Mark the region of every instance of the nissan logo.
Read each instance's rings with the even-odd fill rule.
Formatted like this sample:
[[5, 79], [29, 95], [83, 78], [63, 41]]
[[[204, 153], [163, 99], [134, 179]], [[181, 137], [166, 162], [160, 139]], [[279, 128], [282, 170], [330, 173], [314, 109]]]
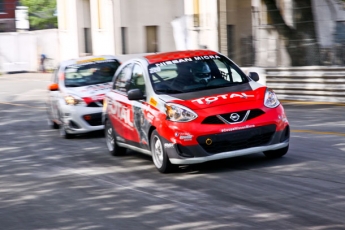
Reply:
[[240, 118], [239, 114], [235, 113], [232, 113], [230, 116], [230, 118], [231, 120], [236, 122], [236, 120], [237, 122]]

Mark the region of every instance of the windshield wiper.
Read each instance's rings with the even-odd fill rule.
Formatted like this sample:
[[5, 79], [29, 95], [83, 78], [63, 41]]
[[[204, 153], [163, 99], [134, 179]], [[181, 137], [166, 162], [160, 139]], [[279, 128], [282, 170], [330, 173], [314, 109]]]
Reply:
[[156, 92], [163, 93], [173, 93], [171, 94], [178, 93], [183, 93], [184, 91], [172, 89], [156, 89]]
[[80, 87], [82, 85], [78, 84], [69, 84], [64, 86], [68, 87]]

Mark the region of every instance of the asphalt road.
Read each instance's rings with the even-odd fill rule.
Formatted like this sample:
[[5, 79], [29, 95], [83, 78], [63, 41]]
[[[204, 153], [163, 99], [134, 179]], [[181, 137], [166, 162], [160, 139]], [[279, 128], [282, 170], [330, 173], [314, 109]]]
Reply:
[[45, 104], [48, 84], [51, 74], [0, 75], [0, 229], [13, 230], [92, 229], [150, 229], [173, 230], [196, 229], [287, 229], [326, 230], [345, 229], [345, 107], [334, 105], [299, 104], [283, 102], [292, 128], [290, 149], [287, 155], [280, 159], [268, 160], [261, 153], [219, 161], [185, 167], [172, 174], [159, 174], [149, 157], [132, 151], [123, 157], [113, 158], [107, 152], [104, 139], [101, 133], [95, 133], [68, 140], [60, 138], [57, 130], [49, 129], [46, 119]]

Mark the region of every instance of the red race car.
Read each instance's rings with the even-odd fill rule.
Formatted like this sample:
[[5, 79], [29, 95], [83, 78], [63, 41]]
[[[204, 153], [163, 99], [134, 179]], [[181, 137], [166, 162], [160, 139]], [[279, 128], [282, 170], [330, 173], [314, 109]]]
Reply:
[[189, 50], [154, 54], [132, 59], [122, 64], [116, 72], [113, 81], [112, 89], [106, 95], [103, 110], [103, 123], [105, 127], [105, 137], [109, 152], [114, 156], [121, 155], [128, 149], [151, 155], [156, 168], [163, 173], [169, 172], [178, 165], [193, 164], [261, 152], [270, 158], [283, 156], [288, 152], [290, 134], [288, 121], [285, 112], [276, 95], [272, 90], [257, 82], [259, 78], [257, 73], [251, 72], [247, 75], [233, 62], [222, 54], [209, 50]]

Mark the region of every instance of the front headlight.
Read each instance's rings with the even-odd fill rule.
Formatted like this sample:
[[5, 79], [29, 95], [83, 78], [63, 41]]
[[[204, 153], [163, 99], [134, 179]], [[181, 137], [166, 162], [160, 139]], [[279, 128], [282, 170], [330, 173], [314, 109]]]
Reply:
[[67, 95], [69, 96], [65, 96], [64, 99], [67, 105], [86, 105], [86, 104], [83, 99], [77, 96], [73, 95]]
[[274, 91], [268, 88], [266, 90], [264, 102], [264, 105], [269, 108], [273, 108], [277, 107], [280, 103], [278, 99], [276, 93], [275, 95]]
[[171, 103], [170, 103], [165, 104], [165, 105], [167, 117], [168, 120], [178, 122], [188, 122], [193, 120], [197, 118], [197, 114], [191, 110], [184, 106]]
[[107, 109], [107, 103], [108, 105], [107, 100], [107, 98], [105, 97], [103, 101], [103, 103], [102, 112], [105, 113]]

